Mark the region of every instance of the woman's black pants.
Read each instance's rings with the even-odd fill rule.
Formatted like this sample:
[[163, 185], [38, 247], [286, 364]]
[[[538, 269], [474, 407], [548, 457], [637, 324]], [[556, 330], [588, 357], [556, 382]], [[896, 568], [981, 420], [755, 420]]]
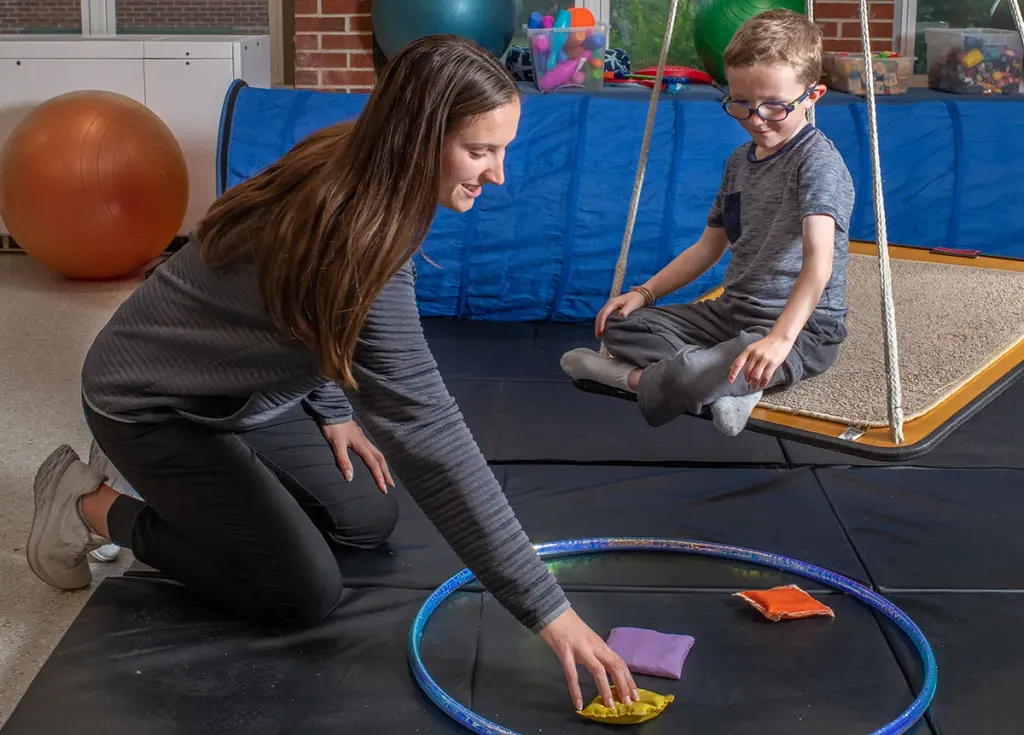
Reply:
[[136, 558], [231, 612], [273, 623], [312, 625], [322, 620], [339, 604], [344, 586], [334, 552], [377, 547], [393, 532], [399, 511], [393, 493], [382, 494], [365, 464], [349, 449], [356, 477], [347, 483], [317, 422], [299, 405], [268, 424], [239, 433], [218, 432], [181, 418], [162, 423], [131, 424], [112, 421], [85, 407], [87, 420], [98, 445], [143, 501], [122, 494], [112, 505], [107, 518], [111, 541], [132, 550]]

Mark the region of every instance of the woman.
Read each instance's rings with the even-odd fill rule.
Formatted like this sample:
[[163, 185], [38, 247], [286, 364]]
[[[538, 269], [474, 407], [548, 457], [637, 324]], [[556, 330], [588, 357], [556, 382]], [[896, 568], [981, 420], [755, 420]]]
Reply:
[[[85, 359], [82, 376], [84, 411], [99, 450], [87, 465], [66, 445], [46, 459], [35, 480], [36, 512], [26, 552], [32, 570], [53, 587], [76, 590], [91, 583], [86, 553], [112, 541], [224, 609], [263, 620], [303, 625], [319, 623], [340, 603], [343, 583], [333, 550], [374, 547], [387, 539], [398, 519], [390, 469], [354, 421], [349, 399], [417, 502], [483, 584], [521, 623], [539, 634], [561, 660], [575, 707], [583, 707], [576, 666], [588, 667], [607, 705], [613, 702], [608, 673], [625, 702], [638, 695], [624, 662], [576, 615], [518, 523], [441, 379], [420, 328], [411, 258], [429, 230], [437, 204], [466, 213], [487, 183], [502, 185], [504, 152], [518, 130], [519, 93], [506, 70], [487, 52], [462, 38], [437, 36], [416, 41], [389, 62], [358, 121], [315, 132], [272, 166], [228, 191], [213, 204], [191, 241], [137, 289], [101, 331]], [[377, 484], [352, 482], [350, 448], [364, 459]], [[126, 481], [144, 500], [113, 490]]]

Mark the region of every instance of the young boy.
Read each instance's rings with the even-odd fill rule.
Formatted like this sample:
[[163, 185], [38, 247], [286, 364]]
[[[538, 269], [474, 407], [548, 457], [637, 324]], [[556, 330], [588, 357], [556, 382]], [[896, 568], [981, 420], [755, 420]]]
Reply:
[[[730, 90], [723, 106], [753, 139], [732, 152], [701, 238], [647, 282], [608, 302], [598, 315], [594, 329], [613, 359], [583, 348], [564, 354], [561, 368], [576, 381], [594, 381], [636, 394], [641, 413], [650, 425], [659, 427], [683, 413], [699, 414], [710, 408], [717, 429], [732, 437], [741, 432], [764, 390], [788, 386], [825, 371], [833, 364], [846, 333], [845, 276], [848, 257], [849, 228], [855, 192], [849, 171], [835, 146], [807, 120], [807, 112], [826, 91], [818, 82], [822, 73], [821, 31], [803, 16], [788, 10], [773, 10], [751, 18], [737, 32], [723, 55]], [[717, 300], [655, 307], [656, 299], [682, 288], [718, 262], [728, 248], [732, 256], [724, 277], [724, 293]]]

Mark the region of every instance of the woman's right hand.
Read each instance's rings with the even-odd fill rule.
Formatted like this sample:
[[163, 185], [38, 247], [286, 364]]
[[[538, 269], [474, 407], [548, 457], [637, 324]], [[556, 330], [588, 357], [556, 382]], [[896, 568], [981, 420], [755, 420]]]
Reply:
[[[573, 705], [577, 711], [582, 710], [584, 705], [577, 668], [582, 664], [592, 675], [605, 706], [612, 708], [616, 699], [627, 705], [640, 700], [637, 688], [627, 665], [577, 614], [573, 609], [569, 608], [540, 631], [539, 635], [556, 655], [562, 664]], [[609, 683], [609, 675], [615, 688], [614, 695]]]
[[608, 317], [617, 311], [621, 317], [625, 317], [635, 310], [644, 306], [646, 301], [641, 293], [634, 291], [630, 291], [609, 300], [599, 313], [595, 322], [595, 335], [598, 339], [602, 339]]

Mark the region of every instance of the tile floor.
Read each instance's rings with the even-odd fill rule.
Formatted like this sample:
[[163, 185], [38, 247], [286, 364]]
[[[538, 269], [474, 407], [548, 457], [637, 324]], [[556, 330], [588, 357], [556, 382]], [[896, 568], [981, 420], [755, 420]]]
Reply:
[[[86, 459], [90, 438], [81, 412], [79, 372], [83, 357], [92, 340], [114, 310], [139, 282], [133, 279], [99, 283], [72, 282], [51, 273], [22, 253], [0, 253], [0, 415], [3, 421], [6, 448], [0, 460], [0, 606], [0, 728], [92, 591], [59, 592], [45, 585], [32, 574], [25, 561], [24, 547], [31, 521], [32, 505], [32, 482], [38, 465], [58, 443], [67, 442]], [[132, 560], [129, 551], [112, 564], [93, 563], [94, 587], [103, 575], [122, 572]]]

